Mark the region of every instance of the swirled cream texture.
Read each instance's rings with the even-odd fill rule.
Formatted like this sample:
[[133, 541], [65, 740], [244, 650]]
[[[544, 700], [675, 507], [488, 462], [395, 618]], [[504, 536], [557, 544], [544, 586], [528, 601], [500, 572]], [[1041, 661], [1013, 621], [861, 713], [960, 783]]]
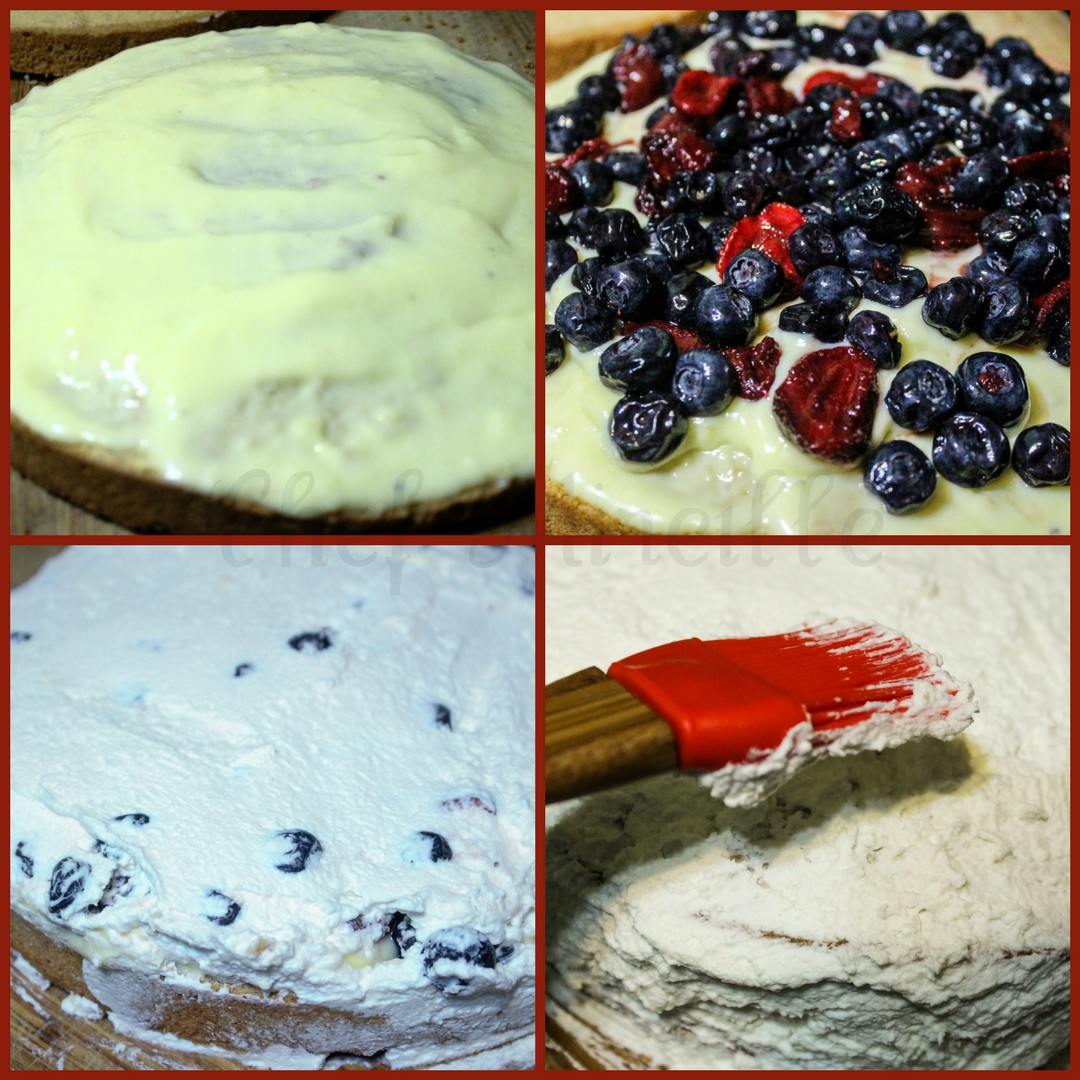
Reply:
[[248, 498], [301, 518], [351, 506], [374, 509], [456, 494], [471, 487], [531, 475], [533, 454], [533, 91], [505, 66], [471, 59], [426, 34], [367, 31], [309, 23], [163, 41], [136, 48], [30, 94], [11, 116], [12, 410], [32, 430], [62, 443], [95, 444], [158, 476], [205, 493]]
[[436, 1031], [470, 1049], [493, 1045], [532, 1028], [534, 774], [532, 549], [209, 547], [70, 548], [12, 595], [11, 906], [35, 926], [65, 942], [102, 971], [160, 975], [183, 986], [204, 975], [226, 984], [244, 983], [367, 1016], [406, 1009], [407, 1027], [421, 1044]]

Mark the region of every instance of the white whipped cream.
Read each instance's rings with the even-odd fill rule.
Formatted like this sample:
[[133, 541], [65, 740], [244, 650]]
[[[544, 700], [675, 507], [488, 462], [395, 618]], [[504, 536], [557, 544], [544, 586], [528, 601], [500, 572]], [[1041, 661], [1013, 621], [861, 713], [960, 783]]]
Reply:
[[981, 710], [971, 729], [947, 743], [926, 739], [888, 751], [823, 761], [793, 778], [767, 802], [750, 809], [725, 809], [690, 777], [671, 775], [558, 806], [549, 813], [547, 907], [549, 1015], [604, 1067], [744, 1069], [897, 1068], [1030, 1068], [1046, 1062], [1069, 1038], [1069, 557], [1064, 547], [595, 547], [550, 548], [547, 553], [546, 678], [550, 680], [678, 639], [758, 635], [837, 614], [883, 623], [941, 654], [944, 665], [974, 684]]
[[[892, 515], [863, 483], [861, 468], [834, 467], [801, 450], [781, 432], [772, 413], [772, 395], [801, 357], [828, 346], [809, 336], [778, 331], [779, 305], [761, 314], [756, 341], [770, 335], [780, 348], [780, 359], [770, 393], [757, 402], [738, 398], [719, 416], [690, 418], [690, 431], [675, 455], [647, 472], [621, 461], [608, 433], [611, 412], [620, 394], [602, 385], [596, 374], [600, 349], [585, 353], [566, 342], [566, 362], [545, 380], [546, 475], [567, 492], [635, 529], [647, 533], [880, 534], [1065, 533], [1069, 522], [1069, 487], [1032, 489], [1011, 468], [984, 489], [965, 489], [939, 478], [935, 494], [925, 509], [909, 515]], [[896, 325], [902, 348], [901, 364], [928, 358], [952, 371], [971, 353], [989, 348], [1015, 356], [1024, 368], [1031, 394], [1029, 413], [1009, 432], [1011, 440], [1025, 427], [1052, 421], [1070, 427], [1070, 372], [1053, 361], [1043, 348], [989, 345], [972, 332], [952, 342], [922, 320], [923, 297], [898, 310], [862, 299], [851, 314], [866, 310], [883, 311]], [[926, 60], [878, 44], [880, 58], [864, 69], [829, 61], [809, 60], [797, 66], [783, 82], [800, 99], [807, 78], [825, 69], [861, 75], [867, 70], [898, 78], [920, 91], [936, 84], [971, 90], [990, 102], [996, 95], [976, 69], [956, 81], [934, 74]], [[958, 252], [905, 251], [904, 259], [925, 272], [930, 287], [959, 274], [981, 248]], [[879, 403], [873, 431], [873, 445], [894, 438], [909, 440], [930, 456], [932, 434], [916, 434], [894, 424], [883, 403], [896, 371], [881, 370], [878, 377]], [[629, 138], [637, 146], [656, 101], [638, 111], [606, 115], [604, 137], [614, 144]], [[546, 87], [548, 108], [571, 100], [582, 77], [604, 71], [612, 49]], [[569, 269], [547, 293], [546, 322], [551, 323], [559, 303], [574, 290]], [[618, 181], [612, 206], [632, 211], [643, 225], [647, 219], [634, 207], [635, 188]], [[685, 55], [689, 68], [711, 70], [710, 39]], [[800, 21], [829, 21], [830, 12], [800, 12]], [[714, 264], [694, 268], [712, 281], [719, 280]], [[596, 253], [581, 248], [582, 260]]]
[[[523, 548], [159, 547], [69, 548], [12, 595], [12, 907], [26, 919], [82, 954], [101, 985], [160, 974], [175, 984], [245, 983], [363, 1015], [404, 1013], [417, 1052], [438, 1038], [460, 1041], [462, 1053], [502, 1042], [532, 1028], [534, 771], [532, 551]], [[482, 936], [503, 952], [493, 968], [444, 958], [424, 969], [424, 945], [454, 926]], [[66, 858], [84, 865], [86, 880], [69, 905], [57, 911], [54, 868]], [[296, 873], [277, 868], [290, 862], [283, 830], [305, 830], [321, 846]], [[399, 958], [384, 921], [397, 911], [409, 916], [419, 940]], [[437, 842], [422, 831], [445, 840], [453, 857], [432, 862]], [[96, 911], [111, 882], [115, 899]]]

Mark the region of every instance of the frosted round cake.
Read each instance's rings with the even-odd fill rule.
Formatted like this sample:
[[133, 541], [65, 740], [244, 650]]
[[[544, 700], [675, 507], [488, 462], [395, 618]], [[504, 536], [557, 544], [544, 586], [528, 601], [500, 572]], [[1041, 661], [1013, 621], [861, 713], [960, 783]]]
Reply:
[[272, 547], [76, 547], [61, 554], [12, 594], [11, 897], [14, 948], [60, 988], [100, 1003], [119, 1033], [286, 1067], [319, 1068], [330, 1054], [357, 1058], [371, 1066], [410, 1068], [464, 1060], [478, 1067], [532, 1067], [534, 1018], [534, 892], [533, 557], [528, 548], [292, 548]]
[[937, 652], [952, 673], [972, 683], [981, 709], [968, 730], [948, 743], [927, 740], [810, 766], [757, 808], [727, 809], [692, 777], [671, 775], [550, 809], [546, 846], [548, 1032], [558, 1054], [578, 1067], [689, 1069], [1020, 1069], [1045, 1065], [1069, 1040], [1069, 568], [1066, 548], [667, 548], [621, 547], [547, 550], [547, 680], [674, 640], [771, 634], [829, 614], [883, 622]]
[[11, 115], [12, 398], [16, 466], [53, 492], [138, 531], [416, 531], [504, 512], [531, 490], [533, 462], [533, 92], [527, 81], [504, 66], [467, 57], [431, 35], [305, 24], [206, 34], [142, 45], [29, 94]]

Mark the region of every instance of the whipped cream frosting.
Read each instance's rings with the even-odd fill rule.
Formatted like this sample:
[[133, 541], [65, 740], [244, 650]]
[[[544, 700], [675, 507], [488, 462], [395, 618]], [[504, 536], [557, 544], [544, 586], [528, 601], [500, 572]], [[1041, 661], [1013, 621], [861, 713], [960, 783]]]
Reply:
[[950, 742], [927, 740], [817, 763], [753, 809], [725, 808], [690, 776], [663, 777], [552, 808], [547, 833], [547, 948], [550, 1021], [585, 1054], [605, 1067], [745, 1069], [886, 1068], [1030, 1068], [1044, 1063], [1069, 1040], [1069, 562], [1067, 548], [819, 547], [594, 547], [547, 550], [547, 680], [678, 639], [758, 635], [834, 615], [884, 623], [938, 653], [953, 675], [973, 683], [981, 709], [972, 726]]
[[88, 986], [120, 1018], [148, 1020], [138, 989], [156, 978], [205, 990], [240, 984], [365, 1016], [405, 1014], [408, 1045], [385, 1047], [412, 1062], [438, 1059], [435, 1041], [450, 1040], [443, 1058], [495, 1045], [531, 1030], [534, 916], [533, 558], [525, 548], [208, 547], [80, 547], [68, 549], [12, 594], [11, 877], [13, 910], [85, 957]]
[[[881, 534], [1065, 533], [1069, 525], [1069, 487], [1032, 489], [1011, 468], [985, 489], [965, 489], [939, 478], [932, 501], [917, 514], [892, 515], [863, 483], [862, 469], [833, 467], [796, 447], [780, 430], [772, 414], [772, 393], [757, 402], [738, 398], [719, 416], [690, 418], [690, 430], [678, 452], [659, 466], [645, 471], [622, 462], [607, 432], [618, 394], [598, 381], [597, 362], [603, 347], [586, 354], [566, 341], [566, 362], [545, 380], [547, 477], [567, 492], [642, 533], [831, 534], [870, 536]], [[898, 78], [920, 91], [937, 84], [974, 91], [989, 102], [998, 96], [976, 69], [953, 81], [933, 73], [926, 60], [879, 45], [880, 58], [864, 68], [813, 59], [799, 64], [782, 83], [799, 98], [806, 80], [824, 69], [860, 76], [869, 71]], [[966, 356], [984, 349], [996, 349], [971, 332], [953, 342], [922, 321], [922, 297], [898, 310], [862, 299], [851, 314], [866, 310], [883, 311], [895, 324], [902, 347], [901, 364], [926, 358], [953, 371]], [[1070, 374], [1042, 349], [1008, 345], [999, 349], [1017, 358], [1025, 370], [1031, 396], [1029, 411], [1009, 433], [1013, 438], [1022, 428], [1051, 421], [1070, 427]], [[761, 314], [755, 343], [768, 335], [779, 345], [780, 357], [772, 389], [779, 387], [799, 358], [827, 346], [812, 337], [778, 330], [780, 305]], [[982, 249], [977, 247], [958, 252], [905, 251], [904, 260], [926, 273], [930, 287], [958, 274]], [[603, 71], [613, 51], [607, 51], [545, 88], [548, 108], [571, 100], [582, 77]], [[604, 135], [612, 143], [640, 139], [656, 102], [627, 115], [607, 114]], [[930, 456], [932, 435], [912, 433], [896, 424], [880, 403], [873, 428], [873, 445], [898, 437], [912, 442]], [[547, 294], [546, 323], [552, 323], [558, 304], [574, 290], [568, 269]], [[613, 207], [632, 211], [644, 225], [646, 219], [634, 205], [635, 188], [617, 181]], [[710, 39], [686, 54], [688, 67], [710, 70]], [[882, 403], [896, 372], [882, 369], [877, 382]], [[801, 21], [820, 21], [831, 13], [799, 12]], [[695, 268], [712, 281], [719, 280], [714, 264]], [[582, 247], [581, 259], [596, 254]]]
[[534, 458], [533, 87], [503, 65], [469, 58], [431, 36], [307, 23], [156, 42], [132, 49], [30, 94], [11, 115], [12, 328], [12, 410], [33, 431], [62, 443], [96, 445], [159, 477], [214, 496], [231, 495], [301, 518], [344, 508], [382, 509], [531, 475]]

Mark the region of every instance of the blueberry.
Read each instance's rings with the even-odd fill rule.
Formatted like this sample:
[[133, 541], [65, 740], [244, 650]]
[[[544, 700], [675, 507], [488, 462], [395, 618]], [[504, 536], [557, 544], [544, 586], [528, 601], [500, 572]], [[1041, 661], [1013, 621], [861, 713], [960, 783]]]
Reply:
[[143, 827], [150, 823], [150, 819], [149, 815], [139, 812], [134, 812], [116, 816], [112, 819], [117, 822], [124, 822], [135, 827]]
[[810, 303], [837, 307], [848, 313], [857, 305], [860, 295], [859, 283], [851, 274], [836, 266], [823, 266], [812, 271], [807, 275], [800, 293], [801, 298]]
[[311, 631], [298, 633], [288, 640], [288, 645], [297, 652], [312, 654], [329, 649], [332, 645], [332, 638], [329, 630], [324, 629], [320, 631]]
[[830, 229], [821, 224], [807, 223], [796, 229], [789, 238], [788, 244], [790, 257], [797, 271], [804, 276], [818, 267], [829, 265], [840, 265], [843, 261], [843, 249], [839, 240]]
[[613, 112], [620, 106], [621, 96], [614, 78], [609, 75], [594, 75], [583, 78], [577, 87], [577, 98], [582, 108], [595, 115], [600, 116], [607, 112]]
[[1000, 148], [1005, 157], [1022, 156], [1047, 149], [1050, 138], [1050, 133], [1045, 121], [1026, 110], [1020, 109], [1006, 117], [1001, 125]]
[[434, 706], [433, 719], [436, 726], [448, 730], [453, 731], [451, 710], [445, 704], [437, 703]]
[[955, 376], [945, 368], [926, 360], [915, 360], [901, 368], [894, 377], [885, 398], [886, 407], [893, 420], [902, 427], [917, 432], [927, 432], [937, 427], [956, 411], [959, 401], [959, 387]]
[[34, 874], [34, 863], [32, 857], [27, 854], [25, 850], [25, 842], [19, 841], [16, 846], [15, 857], [18, 859], [22, 873], [29, 878], [33, 878]]
[[437, 989], [450, 994], [458, 993], [468, 985], [469, 979], [461, 975], [455, 967], [462, 964], [479, 969], [493, 969], [496, 964], [496, 949], [488, 938], [474, 929], [463, 926], [452, 926], [436, 932], [424, 944], [422, 950], [422, 968], [424, 976], [429, 978]]
[[694, 305], [701, 292], [713, 284], [712, 280], [697, 272], [690, 272], [677, 274], [668, 279], [665, 286], [664, 319], [680, 327], [692, 327], [694, 320]]
[[724, 216], [706, 224], [706, 229], [710, 243], [710, 258], [718, 259], [729, 234], [735, 223], [730, 217]]
[[867, 12], [860, 12], [851, 16], [844, 29], [844, 34], [851, 37], [865, 39], [873, 42], [879, 35], [881, 28], [879, 18]]
[[684, 440], [689, 428], [689, 423], [680, 405], [670, 396], [658, 390], [645, 390], [629, 394], [619, 400], [612, 411], [609, 429], [610, 435], [621, 457], [628, 462], [651, 465], [659, 463], [672, 454]]
[[546, 240], [545, 245], [545, 290], [550, 290], [555, 283], [564, 273], [578, 262], [578, 255], [575, 249], [564, 240]]
[[698, 331], [711, 343], [720, 347], [749, 345], [757, 328], [757, 316], [750, 300], [740, 292], [723, 285], [716, 285], [701, 291], [695, 306], [695, 318]]
[[1009, 256], [1019, 241], [1032, 232], [1033, 223], [1030, 215], [1001, 209], [997, 209], [985, 215], [979, 227], [978, 233], [979, 241], [985, 251]]
[[546, 149], [548, 153], [568, 154], [577, 149], [581, 143], [599, 136], [602, 131], [602, 118], [579, 102], [572, 102], [560, 109], [548, 110], [545, 117]]
[[973, 259], [964, 270], [964, 276], [971, 279], [984, 290], [991, 284], [1006, 276], [1008, 263], [1004, 255], [992, 252], [988, 252]]
[[678, 353], [675, 342], [669, 333], [660, 328], [645, 326], [637, 329], [606, 348], [601, 354], [598, 364], [600, 381], [606, 386], [623, 392], [667, 387], [670, 383]]
[[980, 414], [1004, 426], [1016, 423], [1024, 413], [1029, 397], [1027, 384], [1022, 367], [1014, 358], [1004, 353], [986, 351], [973, 354], [964, 359], [957, 368], [956, 375], [960, 391], [960, 405], [963, 410]]
[[955, 118], [951, 125], [952, 140], [963, 155], [969, 156], [983, 151], [992, 149], [999, 139], [999, 124], [990, 117], [972, 112], [966, 112]]
[[563, 239], [568, 235], [568, 231], [558, 214], [550, 210], [545, 210], [545, 240], [558, 239]]
[[239, 678], [251, 673], [254, 669], [254, 664], [247, 662], [242, 662], [235, 667], [233, 673], [233, 678]]
[[304, 830], [280, 830], [274, 834], [276, 838], [285, 840], [288, 846], [284, 853], [284, 861], [276, 864], [275, 868], [285, 873], [298, 873], [306, 869], [310, 858], [323, 851], [322, 845], [314, 835]]
[[778, 299], [785, 284], [784, 272], [779, 265], [764, 253], [752, 248], [748, 248], [735, 257], [724, 271], [723, 283], [730, 289], [737, 290], [749, 299], [755, 311], [763, 311]]
[[983, 290], [974, 280], [964, 277], [953, 277], [930, 290], [923, 304], [922, 320], [953, 341], [968, 333], [973, 327], [977, 319], [982, 301]]
[[429, 841], [431, 846], [430, 855], [430, 860], [433, 862], [450, 861], [453, 856], [452, 850], [449, 844], [444, 837], [439, 834], [428, 831], [420, 831], [419, 835]]
[[832, 58], [842, 63], [858, 66], [865, 66], [873, 62], [877, 57], [874, 41], [869, 38], [853, 37], [847, 34], [843, 34], [835, 42], [832, 49]]
[[1012, 465], [1025, 483], [1033, 487], [1053, 485], [1065, 485], [1070, 483], [1070, 431], [1057, 423], [1045, 423], [1023, 430], [1015, 440], [1012, 455]]
[[852, 271], [870, 273], [877, 262], [894, 265], [900, 262], [900, 249], [896, 244], [886, 243], [876, 243], [868, 238], [866, 232], [858, 227], [851, 227], [844, 230], [839, 237], [847, 267]]
[[998, 153], [986, 152], [969, 157], [960, 168], [954, 180], [953, 189], [955, 197], [964, 202], [980, 206], [990, 205], [1009, 183], [1010, 173], [1004, 159]]
[[778, 324], [781, 331], [811, 336], [822, 342], [829, 343], [842, 341], [847, 331], [848, 321], [847, 313], [843, 309], [830, 305], [814, 303], [800, 303], [787, 306], [780, 313]]
[[553, 324], [545, 324], [545, 375], [550, 375], [561, 366], [565, 358], [565, 342]]
[[[895, 142], [882, 138], [867, 139], [853, 148], [851, 160], [856, 172], [867, 181], [874, 180], [885, 182], [893, 176], [909, 155], [906, 147], [897, 146]], [[862, 224], [861, 218], [850, 218], [851, 222]], [[873, 226], [879, 229], [884, 226], [879, 225]], [[891, 234], [885, 238], [892, 238], [894, 234]], [[842, 216], [846, 216], [842, 210]]]
[[934, 436], [932, 452], [934, 464], [941, 475], [947, 480], [962, 487], [973, 488], [983, 487], [1002, 473], [1009, 465], [1009, 446], [1007, 437], [1001, 426], [989, 418], [972, 413], [962, 412], [954, 415], [944, 422]]
[[205, 894], [210, 898], [219, 899], [225, 901], [225, 912], [220, 915], [204, 915], [207, 920], [219, 926], [227, 926], [233, 924], [241, 911], [241, 906], [221, 892], [216, 890], [210, 890]]
[[990, 283], [986, 288], [981, 319], [978, 332], [983, 339], [993, 344], [1004, 345], [1018, 340], [1029, 328], [1032, 317], [1029, 295], [1026, 289], [1010, 278], [1006, 277]]
[[632, 185], [636, 187], [640, 185], [645, 175], [646, 162], [643, 154], [629, 151], [615, 151], [608, 155], [604, 160], [615, 179]]
[[621, 209], [598, 210], [600, 217], [593, 227], [591, 235], [591, 246], [601, 255], [613, 257], [621, 257], [641, 250], [646, 245], [646, 235], [636, 217], [629, 211]]
[[710, 143], [723, 153], [730, 156], [743, 147], [746, 142], [747, 122], [746, 117], [738, 113], [733, 113], [722, 118], [715, 123], [707, 134], [707, 138]]
[[25, 631], [10, 631], [10, 640], [14, 643], [24, 643], [32, 639], [32, 633]]
[[842, 227], [855, 226], [862, 228], [871, 240], [891, 242], [901, 240], [914, 231], [918, 217], [918, 211], [913, 199], [885, 179], [869, 180], [846, 192], [837, 199], [835, 207], [838, 222]]
[[723, 206], [726, 213], [737, 219], [757, 214], [766, 203], [766, 188], [757, 174], [749, 171], [734, 172], [723, 189]]
[[902, 266], [878, 268], [868, 276], [863, 286], [863, 295], [867, 300], [871, 300], [889, 307], [900, 308], [927, 293], [927, 281], [923, 272], [916, 267], [900, 265]]
[[881, 21], [880, 37], [885, 44], [896, 49], [905, 50], [914, 44], [926, 28], [926, 20], [919, 10], [894, 10], [886, 13]]
[[399, 959], [417, 943], [417, 936], [411, 919], [404, 913], [397, 911], [390, 915], [387, 926], [387, 931], [397, 950]]
[[71, 857], [64, 857], [54, 867], [51, 875], [48, 899], [48, 912], [53, 915], [58, 915], [72, 905], [85, 888], [92, 874], [92, 869], [89, 864]]
[[1049, 340], [1046, 347], [1048, 353], [1054, 361], [1065, 367], [1070, 367], [1070, 320], [1066, 319], [1062, 326]]
[[1008, 275], [1036, 295], [1049, 290], [1066, 276], [1068, 268], [1057, 243], [1043, 234], [1038, 234], [1018, 241], [1009, 262]]
[[643, 265], [627, 260], [623, 260], [599, 271], [595, 279], [595, 299], [614, 314], [624, 318], [633, 318], [642, 315], [657, 300], [658, 292], [654, 276]]
[[[98, 901], [90, 903], [83, 909], [87, 914], [96, 915], [100, 914], [119, 899], [129, 895], [133, 889], [133, 884], [130, 877], [117, 868], [112, 873], [109, 880]], [[119, 855], [114, 851], [106, 856], [115, 859]]]
[[560, 333], [578, 349], [585, 352], [591, 351], [610, 339], [614, 333], [615, 321], [613, 314], [596, 300], [579, 292], [573, 292], [563, 299], [556, 310], [554, 324]]
[[949, 78], [959, 78], [971, 71], [983, 50], [985, 43], [981, 36], [969, 30], [958, 30], [941, 38], [931, 51], [930, 58], [930, 67], [936, 73]]
[[684, 212], [696, 218], [706, 214], [718, 213], [720, 209], [722, 186], [717, 174], [706, 171], [680, 171], [672, 177], [661, 197], [661, 210], [665, 213], [673, 213]]
[[796, 27], [793, 37], [796, 47], [807, 55], [820, 59], [827, 59], [832, 57], [835, 45], [841, 35], [837, 29], [820, 24], [810, 24]]
[[681, 354], [676, 361], [672, 382], [672, 394], [686, 413], [692, 416], [716, 415], [725, 410], [731, 402], [739, 387], [738, 377], [732, 365], [720, 352], [704, 349], [692, 349]]
[[782, 11], [747, 11], [743, 21], [743, 30], [749, 36], [759, 38], [789, 38], [796, 27], [796, 13], [793, 9]]
[[871, 357], [880, 369], [892, 369], [897, 367], [901, 356], [901, 345], [896, 326], [886, 314], [875, 310], [863, 310], [852, 316], [847, 328], [847, 339], [849, 343]]
[[704, 262], [708, 259], [710, 247], [708, 234], [694, 218], [684, 213], [675, 213], [663, 219], [656, 227], [653, 233], [654, 246], [675, 264], [683, 266], [692, 266]]
[[576, 181], [583, 200], [588, 206], [605, 206], [612, 200], [614, 177], [610, 170], [605, 164], [596, 161], [584, 160], [571, 165], [569, 171]]
[[896, 440], [880, 444], [868, 457], [864, 472], [864, 483], [882, 499], [889, 511], [895, 513], [907, 513], [919, 510], [929, 501], [936, 487], [936, 476], [934, 467], [923, 451], [910, 442]]

